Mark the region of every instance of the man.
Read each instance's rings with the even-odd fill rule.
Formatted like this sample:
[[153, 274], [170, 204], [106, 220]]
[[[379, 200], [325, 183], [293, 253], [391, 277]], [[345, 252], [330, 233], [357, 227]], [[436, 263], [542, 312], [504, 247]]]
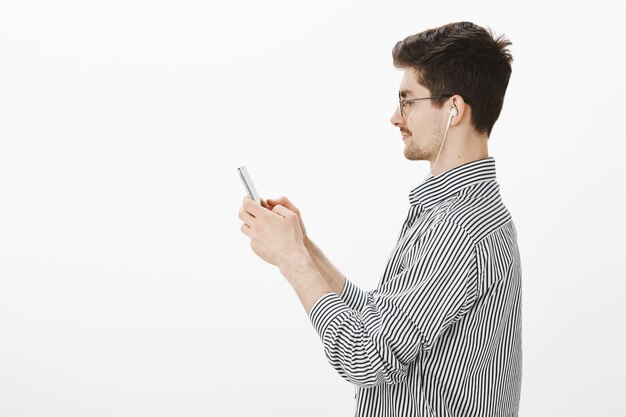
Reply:
[[501, 201], [495, 175], [495, 160], [488, 155], [487, 141], [501, 110], [511, 71], [510, 42], [468, 22], [459, 22], [418, 33], [397, 43], [393, 49], [394, 66], [404, 70], [399, 92], [400, 104], [390, 121], [402, 134], [406, 159], [430, 161], [430, 176], [409, 193], [410, 209], [377, 288], [367, 293], [345, 278], [308, 237], [298, 209], [285, 197], [257, 204], [246, 196], [239, 214], [253, 251], [268, 263], [274, 264], [293, 286], [323, 343], [327, 359], [340, 375], [356, 386], [356, 416], [517, 416], [522, 377], [521, 326], [521, 268], [515, 228], [510, 214]]

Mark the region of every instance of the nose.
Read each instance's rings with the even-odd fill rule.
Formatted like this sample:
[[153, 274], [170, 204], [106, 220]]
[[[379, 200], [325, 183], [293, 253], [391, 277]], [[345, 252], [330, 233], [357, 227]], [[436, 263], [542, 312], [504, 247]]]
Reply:
[[390, 120], [390, 123], [397, 127], [401, 126], [403, 122], [403, 118], [400, 113], [400, 109], [398, 105], [395, 110]]

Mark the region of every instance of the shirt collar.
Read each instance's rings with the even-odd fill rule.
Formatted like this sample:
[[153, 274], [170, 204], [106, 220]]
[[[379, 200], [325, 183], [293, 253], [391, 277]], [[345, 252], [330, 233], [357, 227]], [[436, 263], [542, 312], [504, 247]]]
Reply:
[[492, 156], [487, 158], [478, 160], [467, 163], [451, 169], [439, 175], [430, 177], [421, 184], [412, 190], [409, 195], [409, 201], [411, 205], [422, 205], [424, 209], [428, 209], [464, 188], [474, 184], [495, 179], [495, 160]]

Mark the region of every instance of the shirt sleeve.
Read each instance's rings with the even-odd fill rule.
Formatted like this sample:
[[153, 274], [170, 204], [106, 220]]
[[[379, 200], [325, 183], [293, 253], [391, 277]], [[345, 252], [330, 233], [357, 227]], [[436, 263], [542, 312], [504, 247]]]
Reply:
[[345, 287], [341, 298], [335, 293], [325, 294], [315, 303], [310, 312], [310, 320], [322, 340], [326, 356], [331, 364], [343, 378], [356, 385], [365, 387], [383, 384], [395, 384], [405, 379], [408, 366], [416, 357], [420, 350], [429, 351], [440, 334], [453, 323], [459, 320], [475, 301], [477, 280], [475, 247], [469, 234], [460, 226], [451, 222], [441, 222], [423, 235], [416, 243], [411, 261], [406, 267], [375, 290], [365, 293], [363, 309], [353, 308], [360, 306], [345, 300], [344, 295], [351, 287]]
[[365, 307], [367, 299], [367, 293], [358, 287], [346, 278], [345, 283], [339, 298], [345, 302], [348, 307], [352, 309], [357, 311], [361, 311]]

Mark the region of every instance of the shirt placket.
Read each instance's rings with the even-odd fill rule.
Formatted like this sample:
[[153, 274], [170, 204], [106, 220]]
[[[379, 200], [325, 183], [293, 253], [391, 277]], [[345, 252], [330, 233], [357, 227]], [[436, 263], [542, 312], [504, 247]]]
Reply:
[[399, 236], [397, 241], [400, 241], [405, 234], [413, 225], [423, 211], [423, 207], [419, 204], [411, 205], [408, 212], [407, 217], [403, 225]]

